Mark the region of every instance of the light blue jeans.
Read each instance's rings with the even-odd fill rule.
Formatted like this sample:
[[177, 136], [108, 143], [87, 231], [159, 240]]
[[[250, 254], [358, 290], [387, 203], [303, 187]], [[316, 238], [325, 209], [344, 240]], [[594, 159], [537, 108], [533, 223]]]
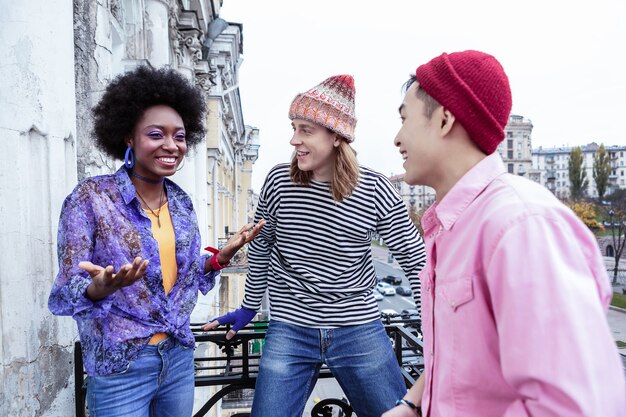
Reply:
[[406, 386], [404, 382], [389, 339], [381, 322], [377, 320], [366, 324], [332, 329], [314, 329], [272, 320], [269, 324], [257, 379], [251, 417], [301, 417], [307, 401], [315, 385], [322, 364], [326, 363], [343, 390], [358, 417], [380, 417], [382, 413], [395, 406], [395, 402], [406, 394]]
[[122, 372], [105, 376], [88, 376], [87, 381], [87, 399], [90, 417], [190, 417], [193, 411], [194, 383], [193, 349], [182, 346], [172, 338], [168, 338], [156, 345], [146, 345], [135, 360]]

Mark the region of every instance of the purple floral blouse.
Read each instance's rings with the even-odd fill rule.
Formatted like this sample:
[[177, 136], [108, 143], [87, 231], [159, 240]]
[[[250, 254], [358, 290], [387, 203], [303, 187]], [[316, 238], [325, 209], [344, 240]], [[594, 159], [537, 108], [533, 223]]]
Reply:
[[[185, 346], [194, 347], [194, 340], [190, 327], [190, 316], [197, 300], [198, 290], [205, 294], [214, 286], [216, 272], [204, 273], [204, 264], [208, 254], [200, 255], [201, 239], [195, 214], [190, 197], [173, 182], [166, 179], [165, 184], [176, 240], [177, 280], [168, 297], [163, 288], [158, 245], [152, 234], [151, 222], [142, 209], [127, 171], [122, 167], [115, 174], [92, 177], [81, 182], [65, 200], [61, 211], [58, 235], [58, 252], [59, 270], [49, 298], [49, 308], [54, 315], [71, 315], [77, 322], [83, 353], [85, 368], [88, 375], [107, 375], [125, 370], [155, 333], [165, 332]], [[132, 285], [121, 289], [102, 300], [93, 302], [84, 295], [91, 280], [90, 276], [77, 266], [80, 261], [90, 261], [99, 266], [112, 265], [116, 271], [125, 263], [130, 263], [137, 256], [150, 260], [144, 277]]]

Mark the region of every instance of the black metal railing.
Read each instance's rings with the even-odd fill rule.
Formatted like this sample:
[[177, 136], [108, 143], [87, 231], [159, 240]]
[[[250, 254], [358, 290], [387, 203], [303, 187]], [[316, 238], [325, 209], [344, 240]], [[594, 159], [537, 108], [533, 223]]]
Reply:
[[[228, 342], [224, 337], [228, 327], [210, 331], [203, 331], [200, 324], [192, 324], [191, 329], [195, 336], [196, 350], [194, 361], [196, 387], [222, 386], [219, 390], [208, 399], [193, 417], [204, 417], [222, 398], [234, 403], [250, 401], [250, 393], [245, 391], [254, 389], [267, 328], [267, 321], [252, 322]], [[422, 342], [419, 334], [421, 330], [419, 317], [411, 317], [396, 315], [383, 315], [382, 321], [390, 338], [407, 387], [411, 387], [423, 370]], [[76, 342], [74, 352], [76, 417], [87, 417], [85, 378], [80, 342]], [[318, 402], [311, 411], [311, 417], [323, 417], [333, 415], [333, 410], [340, 409], [339, 415], [347, 417], [352, 416], [352, 409], [344, 400], [331, 398]], [[324, 365], [320, 371], [320, 378], [333, 378], [331, 371]], [[204, 354], [205, 350], [211, 351], [211, 345], [217, 346], [218, 355]], [[243, 413], [241, 417], [249, 414]]]

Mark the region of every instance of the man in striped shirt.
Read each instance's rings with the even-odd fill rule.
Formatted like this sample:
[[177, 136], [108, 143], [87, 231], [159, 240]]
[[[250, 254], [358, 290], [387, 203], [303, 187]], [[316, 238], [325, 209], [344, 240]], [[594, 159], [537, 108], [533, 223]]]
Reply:
[[373, 293], [376, 281], [370, 245], [373, 234], [381, 234], [411, 283], [418, 310], [420, 303], [420, 287], [418, 275], [425, 262], [424, 244], [398, 193], [385, 176], [359, 165], [350, 143], [354, 140], [354, 84], [352, 76], [340, 75], [331, 77], [293, 100], [289, 113], [294, 133], [290, 142], [295, 151], [291, 163], [276, 166], [268, 174], [260, 196], [256, 220], [265, 219], [267, 223], [249, 249], [249, 269], [242, 308], [217, 319], [204, 328], [214, 328], [221, 324], [234, 324], [229, 338], [254, 317], [264, 295], [268, 290], [271, 317], [260, 367], [252, 410], [252, 417], [301, 416], [323, 362], [329, 366], [359, 417], [379, 416], [407, 392], [388, 337], [379, 319], [380, 315]]

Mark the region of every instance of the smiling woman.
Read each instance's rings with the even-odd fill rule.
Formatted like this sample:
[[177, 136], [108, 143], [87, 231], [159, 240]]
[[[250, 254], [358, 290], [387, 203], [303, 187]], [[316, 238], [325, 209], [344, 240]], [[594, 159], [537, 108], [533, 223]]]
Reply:
[[127, 138], [126, 144], [135, 155], [135, 163], [130, 174], [139, 179], [148, 178], [157, 181], [164, 177], [173, 175], [183, 159], [187, 151], [186, 134], [182, 118], [173, 108], [165, 105], [158, 105], [147, 108], [137, 123], [132, 137]]
[[189, 147], [203, 139], [205, 106], [201, 93], [174, 70], [140, 67], [113, 80], [94, 110], [94, 138], [98, 147], [111, 157], [124, 160], [124, 165], [114, 174], [88, 178], [80, 183], [66, 199], [61, 212], [59, 228], [59, 271], [49, 298], [49, 308], [55, 314], [73, 316], [77, 321], [88, 379], [87, 398], [90, 413], [103, 417], [139, 415], [190, 417], [192, 412], [194, 387], [193, 358], [194, 339], [189, 326], [190, 317], [199, 291], [206, 293], [213, 287], [215, 277], [241, 246], [254, 238], [264, 223], [254, 227], [247, 225], [234, 235], [219, 252], [211, 256], [200, 254], [201, 241], [194, 208], [188, 195], [167, 177], [174, 175]]

